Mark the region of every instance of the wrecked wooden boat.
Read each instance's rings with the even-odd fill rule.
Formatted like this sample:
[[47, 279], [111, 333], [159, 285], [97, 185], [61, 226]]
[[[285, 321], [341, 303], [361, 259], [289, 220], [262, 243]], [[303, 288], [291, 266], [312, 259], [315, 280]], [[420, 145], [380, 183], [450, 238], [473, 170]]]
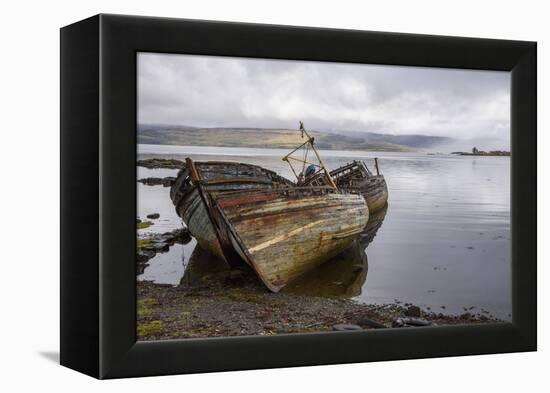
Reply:
[[355, 239], [352, 245], [333, 259], [328, 261], [320, 266], [301, 276], [284, 288], [284, 292], [288, 293], [315, 296], [332, 296], [354, 297], [360, 295], [367, 279], [368, 267], [368, 260], [367, 253], [368, 247], [374, 239], [384, 220], [387, 210], [387, 206], [382, 209], [369, 215], [369, 219], [367, 225], [357, 239]]
[[344, 193], [331, 186], [314, 186], [300, 187], [273, 172], [254, 165], [226, 162], [196, 162], [187, 158], [185, 169], [181, 171], [171, 190], [171, 197], [177, 212], [186, 224], [199, 245], [233, 265], [245, 262], [250, 265], [268, 288], [276, 292], [300, 275], [326, 261], [350, 246], [364, 228], [368, 220], [368, 209], [364, 197], [358, 194]]
[[357, 194], [341, 193], [338, 189], [324, 186], [311, 187], [275, 188], [268, 190], [251, 190], [243, 192], [231, 192], [215, 193], [211, 196], [213, 201], [213, 217], [219, 232], [219, 236], [221, 244], [230, 244], [240, 258], [252, 267], [259, 277], [270, 290], [277, 292], [290, 282], [348, 248], [363, 230], [368, 220], [368, 208], [363, 196]]
[[[362, 194], [339, 190], [312, 144], [313, 140], [301, 126], [302, 134], [308, 139], [285, 158], [296, 175], [296, 170], [290, 162], [292, 155], [302, 149], [314, 152], [317, 159], [315, 163], [303, 161], [303, 176], [295, 183], [259, 166], [230, 162], [196, 162], [186, 158], [186, 168], [179, 173], [170, 193], [177, 212], [201, 246], [234, 265], [244, 262], [251, 266], [258, 276], [269, 289], [276, 292], [307, 271], [330, 259], [350, 246], [367, 224], [369, 213], [367, 204]], [[306, 173], [306, 163], [316, 169]]]
[[176, 180], [170, 189], [170, 196], [178, 214], [200, 246], [222, 259], [226, 259], [210, 214], [211, 204], [209, 197], [209, 192], [234, 191], [262, 187], [267, 189], [282, 186], [295, 186], [291, 181], [280, 176], [274, 172], [255, 165], [234, 162], [220, 161], [196, 162], [188, 158], [184, 169], [180, 170]]
[[388, 198], [388, 191], [386, 182], [383, 175], [379, 174], [378, 161], [375, 157], [376, 175], [372, 173], [363, 161], [354, 161], [330, 172], [331, 176], [336, 183], [337, 187], [341, 189], [361, 193], [365, 198], [370, 212], [373, 213], [381, 210], [386, 206]]

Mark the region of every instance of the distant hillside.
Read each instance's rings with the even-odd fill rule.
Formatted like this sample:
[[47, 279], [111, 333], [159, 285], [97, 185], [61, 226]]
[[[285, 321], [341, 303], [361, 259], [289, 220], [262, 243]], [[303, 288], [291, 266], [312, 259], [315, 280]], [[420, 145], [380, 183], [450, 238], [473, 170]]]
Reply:
[[[185, 126], [157, 125], [139, 125], [138, 130], [138, 144], [188, 145], [205, 146], [292, 148], [303, 142], [299, 130], [279, 129], [245, 128], [204, 128]], [[314, 136], [316, 144], [319, 149], [334, 150], [365, 150], [388, 151], [408, 151], [429, 148], [452, 141], [448, 138], [420, 135], [395, 135], [372, 133], [350, 132], [337, 133], [322, 131], [310, 130], [310, 134]]]

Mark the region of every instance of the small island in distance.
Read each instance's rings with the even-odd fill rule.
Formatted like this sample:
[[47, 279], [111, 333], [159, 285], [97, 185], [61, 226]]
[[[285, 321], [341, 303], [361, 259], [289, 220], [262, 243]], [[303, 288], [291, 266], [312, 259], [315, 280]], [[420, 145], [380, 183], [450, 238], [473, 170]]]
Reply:
[[474, 147], [471, 152], [452, 152], [451, 154], [459, 155], [464, 156], [510, 156], [510, 152], [508, 151], [502, 151], [498, 150], [494, 151], [490, 151], [488, 152], [479, 150], [475, 147]]

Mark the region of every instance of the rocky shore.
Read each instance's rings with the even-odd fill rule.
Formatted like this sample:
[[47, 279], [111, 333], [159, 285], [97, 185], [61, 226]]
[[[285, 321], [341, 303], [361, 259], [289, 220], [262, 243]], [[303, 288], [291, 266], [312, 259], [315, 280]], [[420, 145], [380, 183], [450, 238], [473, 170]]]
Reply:
[[238, 270], [229, 268], [192, 278], [183, 276], [180, 286], [162, 285], [144, 281], [137, 282], [137, 330], [138, 340], [151, 340], [249, 335], [271, 335], [291, 333], [388, 328], [405, 328], [411, 326], [428, 326], [498, 322], [482, 312], [476, 314], [471, 310], [456, 316], [432, 312], [410, 304], [365, 305], [348, 298], [307, 296], [290, 292], [272, 293], [266, 290], [250, 269], [244, 267]]
[[185, 168], [185, 162], [180, 160], [174, 159], [150, 158], [152, 159], [145, 159], [137, 161], [137, 166], [144, 167], [150, 169], [158, 169], [162, 168], [167, 169], [180, 169]]
[[[192, 240], [187, 228], [182, 228], [161, 234], [153, 234], [145, 237], [141, 237], [137, 239], [136, 261], [138, 274], [141, 274], [148, 265], [148, 261], [158, 253], [168, 251], [170, 247], [176, 243], [185, 244]], [[142, 222], [138, 222], [138, 228]]]
[[148, 178], [143, 178], [136, 180], [139, 182], [145, 185], [153, 186], [157, 185], [161, 185], [164, 187], [171, 187], [177, 178], [173, 177], [167, 177], [163, 178], [153, 177], [146, 177]]

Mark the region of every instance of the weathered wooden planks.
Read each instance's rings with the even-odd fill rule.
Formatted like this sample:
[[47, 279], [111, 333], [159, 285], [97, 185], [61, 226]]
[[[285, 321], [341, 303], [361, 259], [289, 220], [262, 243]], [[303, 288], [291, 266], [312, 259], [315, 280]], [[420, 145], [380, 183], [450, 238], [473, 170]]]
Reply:
[[245, 192], [256, 202], [244, 204], [234, 204], [234, 198], [243, 198], [243, 195], [229, 195], [219, 194], [214, 197], [218, 213], [216, 219], [220, 228], [225, 231], [247, 263], [252, 266], [260, 278], [270, 290], [277, 292], [287, 284], [309, 270], [328, 260], [348, 247], [364, 228], [368, 220], [368, 208], [363, 197], [355, 194], [343, 194], [330, 190], [324, 190], [316, 195], [313, 189], [289, 193], [282, 190], [260, 191]]
[[229, 192], [261, 187], [268, 188], [278, 187], [282, 185], [289, 186], [294, 185], [291, 181], [280, 176], [274, 172], [254, 165], [241, 163], [220, 161], [198, 162], [186, 159], [186, 168], [181, 170], [170, 192], [170, 196], [175, 206], [177, 214], [181, 217], [201, 247], [221, 258], [226, 259], [227, 250], [223, 251], [219, 236], [219, 231], [215, 228], [211, 215], [210, 201], [207, 196], [209, 192]]
[[359, 194], [343, 193], [333, 187], [321, 186], [297, 187], [293, 182], [259, 166], [232, 162], [196, 162], [186, 159], [186, 169], [181, 171], [171, 190], [171, 197], [177, 211], [200, 246], [234, 264], [245, 262], [252, 266], [260, 278], [271, 291], [277, 291], [302, 274], [336, 255], [348, 247], [365, 227], [368, 221], [369, 211], [364, 197]]
[[388, 191], [386, 182], [383, 175], [373, 175], [366, 167], [363, 162], [355, 161], [331, 172], [331, 175], [340, 189], [361, 193], [365, 198], [371, 214], [385, 207], [388, 199]]

